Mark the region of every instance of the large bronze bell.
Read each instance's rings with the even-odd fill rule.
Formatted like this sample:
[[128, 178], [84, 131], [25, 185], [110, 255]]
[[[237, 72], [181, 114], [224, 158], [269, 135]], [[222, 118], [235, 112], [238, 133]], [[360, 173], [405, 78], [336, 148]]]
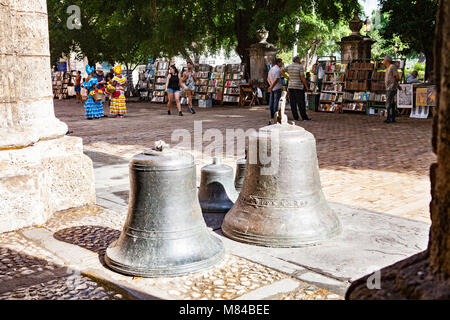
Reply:
[[220, 240], [210, 234], [203, 219], [197, 195], [195, 166], [193, 158], [190, 154], [172, 149], [167, 148], [164, 143], [159, 143], [155, 149], [146, 151], [133, 157], [130, 163], [130, 196], [128, 216], [120, 237], [106, 250], [105, 261], [110, 268], [124, 274], [146, 277], [167, 276], [181, 275], [196, 272], [212, 266], [221, 260], [224, 254], [224, 249]]
[[237, 160], [236, 170], [235, 179], [234, 184], [235, 182], [235, 188], [237, 192], [241, 192], [244, 181], [245, 175], [246, 163], [246, 159], [244, 158]]
[[[245, 178], [243, 188], [236, 203], [226, 215], [222, 227], [223, 234], [235, 240], [256, 245], [275, 247], [295, 247], [319, 243], [339, 234], [341, 229], [340, 223], [336, 215], [330, 208], [321, 189], [315, 139], [313, 135], [301, 127], [294, 125], [288, 124], [282, 107], [283, 114], [277, 118], [280, 123], [261, 128], [259, 132], [249, 137], [249, 150]], [[260, 157], [267, 150], [272, 150], [272, 157], [276, 172], [272, 174], [262, 174], [269, 167], [268, 162]], [[253, 142], [254, 148], [250, 147]]]
[[203, 213], [226, 213], [234, 204], [238, 196], [238, 194], [234, 186], [233, 177], [233, 170], [230, 166], [223, 164], [221, 158], [215, 157], [212, 164], [205, 166], [201, 169], [201, 182], [198, 194], [200, 203]]

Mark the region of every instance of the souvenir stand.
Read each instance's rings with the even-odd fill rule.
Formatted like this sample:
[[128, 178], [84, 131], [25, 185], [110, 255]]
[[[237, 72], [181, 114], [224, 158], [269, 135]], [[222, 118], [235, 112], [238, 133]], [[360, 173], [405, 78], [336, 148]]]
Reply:
[[155, 71], [151, 69], [154, 65], [150, 64], [140, 68], [139, 76], [139, 80], [136, 87], [137, 90], [139, 95], [139, 100], [144, 101], [150, 101], [152, 96], [154, 81], [154, 75]]

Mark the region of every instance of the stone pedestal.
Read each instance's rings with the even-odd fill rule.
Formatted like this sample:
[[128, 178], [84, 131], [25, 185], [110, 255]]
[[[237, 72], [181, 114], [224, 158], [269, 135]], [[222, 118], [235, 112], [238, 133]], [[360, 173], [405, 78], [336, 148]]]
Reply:
[[342, 63], [349, 63], [355, 60], [366, 60], [371, 59], [371, 47], [376, 42], [369, 37], [365, 36], [363, 37], [360, 33], [361, 28], [364, 23], [358, 18], [358, 13], [356, 10], [354, 17], [349, 23], [352, 34], [349, 36], [342, 38], [339, 44], [341, 48], [341, 59]]
[[67, 131], [67, 125], [56, 118], [54, 114], [49, 52], [48, 23], [45, 0], [0, 0], [0, 20], [2, 24], [0, 31], [0, 232], [12, 230], [30, 225], [43, 223], [53, 212], [82, 205], [95, 203], [95, 188], [93, 178], [92, 161], [83, 154], [81, 138], [63, 136]]
[[267, 77], [268, 71], [266, 65], [275, 63], [276, 55], [278, 51], [273, 45], [267, 42], [268, 32], [264, 29], [262, 29], [257, 32], [257, 37], [260, 42], [252, 45], [248, 49], [250, 57], [250, 79], [255, 80], [261, 83], [265, 83]]
[[250, 79], [264, 82], [267, 77], [268, 72], [266, 66], [268, 64], [274, 64], [276, 57], [276, 51], [259, 44], [251, 46], [249, 50], [250, 56]]

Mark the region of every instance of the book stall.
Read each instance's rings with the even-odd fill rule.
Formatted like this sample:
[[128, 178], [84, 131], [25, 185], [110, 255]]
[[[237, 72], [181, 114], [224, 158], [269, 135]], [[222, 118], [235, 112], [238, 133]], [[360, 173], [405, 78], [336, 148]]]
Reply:
[[337, 112], [342, 109], [343, 99], [344, 91], [343, 93], [344, 82], [344, 78], [346, 66], [347, 65], [338, 63], [335, 59], [331, 59], [323, 62], [321, 68], [323, 68], [324, 77], [322, 83], [322, 89], [320, 95], [319, 104], [316, 111], [329, 112]]
[[167, 103], [167, 96], [165, 90], [165, 86], [168, 74], [169, 74], [169, 62], [162, 60], [157, 60], [155, 63], [156, 66], [154, 80], [154, 84], [151, 102], [158, 103]]
[[155, 70], [151, 68], [155, 66], [152, 64], [148, 64], [148, 65], [140, 67], [138, 78], [138, 82], [136, 86], [136, 90], [138, 91], [139, 96], [139, 100], [147, 101], [151, 101], [153, 91], [153, 87]]
[[[384, 80], [386, 71], [382, 61], [355, 60], [348, 64], [343, 64], [331, 57], [324, 61], [319, 58], [317, 63], [313, 69], [312, 93], [308, 93], [308, 99], [309, 109], [319, 112], [333, 112], [337, 113], [350, 112], [356, 112], [365, 113], [369, 115], [376, 115], [381, 114], [385, 110], [386, 94]], [[404, 72], [405, 60], [393, 61], [404, 79]], [[314, 100], [317, 89], [320, 89], [320, 94], [319, 103]], [[323, 78], [320, 80], [320, 72], [323, 72]]]
[[52, 72], [52, 90], [54, 98], [63, 99], [67, 99], [71, 96], [75, 95], [74, 86], [72, 79], [75, 79], [76, 75], [76, 71], [72, 71], [72, 74], [68, 72], [61, 71]]
[[210, 75], [212, 68], [210, 65], [204, 64], [200, 64], [196, 73], [196, 85], [194, 94], [193, 99], [197, 101], [199, 107], [212, 107], [212, 100], [208, 92], [210, 77]]
[[230, 64], [226, 66], [225, 81], [223, 99], [223, 103], [228, 103], [239, 104], [241, 95], [240, 88], [241, 84], [246, 82], [244, 75], [245, 66], [242, 64]]
[[213, 103], [217, 104], [221, 104], [223, 99], [224, 86], [225, 72], [226, 65], [221, 65], [213, 68], [213, 70], [210, 75], [210, 79], [208, 85], [208, 92], [211, 96]]
[[[213, 66], [206, 64], [200, 64], [195, 69], [196, 83], [193, 98], [193, 102], [197, 102], [197, 106], [202, 107], [212, 107], [212, 105], [223, 105], [223, 103], [239, 105], [241, 93], [241, 89], [240, 85], [247, 82], [244, 77], [244, 65], [238, 64], [233, 64]], [[157, 60], [153, 65], [149, 66], [144, 75], [140, 74], [139, 79], [139, 88], [142, 88], [142, 83], [146, 81], [151, 89], [150, 96], [150, 101], [158, 103], [167, 103], [167, 95], [165, 91], [165, 85], [167, 77], [169, 73], [169, 61]], [[180, 103], [187, 106], [187, 97], [185, 92], [181, 90], [180, 97]], [[179, 75], [180, 79], [188, 67], [184, 66], [182, 67]]]

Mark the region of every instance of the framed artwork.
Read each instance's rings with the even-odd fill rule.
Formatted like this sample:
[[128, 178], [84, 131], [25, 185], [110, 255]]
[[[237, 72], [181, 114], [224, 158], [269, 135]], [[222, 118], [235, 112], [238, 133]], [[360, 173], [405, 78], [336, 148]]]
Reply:
[[427, 88], [427, 105], [430, 106], [436, 106], [436, 86], [434, 85], [432, 85]]
[[429, 107], [427, 106], [419, 106], [415, 105], [417, 106], [413, 106], [410, 116], [412, 118], [419, 118], [424, 119], [428, 118], [429, 112]]
[[428, 88], [417, 88], [416, 91], [416, 106], [419, 107], [423, 107], [427, 106], [427, 102], [428, 98], [427, 96]]
[[411, 84], [402, 84], [399, 86], [403, 89], [401, 90], [397, 90], [397, 108], [412, 108], [413, 106], [413, 85]]

